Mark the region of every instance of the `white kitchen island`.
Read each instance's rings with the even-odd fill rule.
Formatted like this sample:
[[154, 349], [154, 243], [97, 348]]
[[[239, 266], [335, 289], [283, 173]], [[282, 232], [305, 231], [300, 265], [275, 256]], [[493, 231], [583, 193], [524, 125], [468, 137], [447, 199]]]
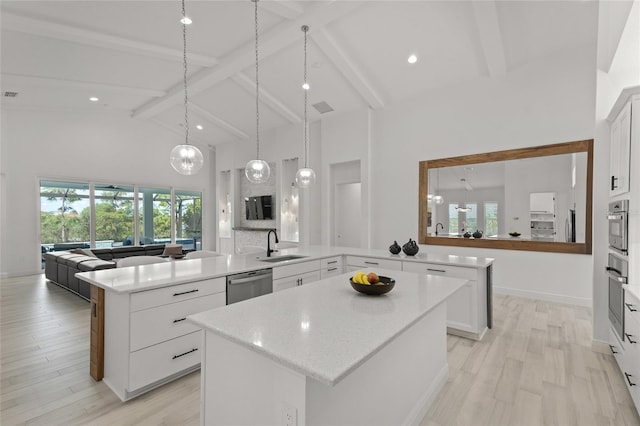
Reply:
[[188, 320], [203, 329], [201, 423], [205, 425], [329, 425], [377, 425], [418, 424], [448, 377], [446, 340], [446, 299], [466, 284], [467, 280], [391, 270], [378, 270], [380, 274], [394, 277], [397, 282], [392, 292], [379, 296], [368, 296], [353, 291], [347, 279], [353, 274], [348, 273], [238, 303], [188, 316]]

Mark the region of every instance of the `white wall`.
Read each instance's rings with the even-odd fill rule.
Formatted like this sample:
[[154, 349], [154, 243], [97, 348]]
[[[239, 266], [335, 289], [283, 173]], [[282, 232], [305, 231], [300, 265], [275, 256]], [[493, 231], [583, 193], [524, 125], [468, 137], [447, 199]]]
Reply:
[[204, 248], [215, 247], [215, 199], [212, 195], [214, 186], [209, 173], [215, 159], [209, 150], [204, 150], [205, 168], [195, 176], [182, 176], [175, 172], [169, 164], [169, 152], [177, 143], [183, 143], [183, 139], [152, 124], [130, 118], [125, 113], [67, 112], [2, 110], [2, 211], [2, 223], [0, 271], [10, 276], [40, 273], [39, 200], [39, 180], [43, 178], [61, 180], [80, 180], [94, 182], [150, 185], [203, 192], [203, 234]]

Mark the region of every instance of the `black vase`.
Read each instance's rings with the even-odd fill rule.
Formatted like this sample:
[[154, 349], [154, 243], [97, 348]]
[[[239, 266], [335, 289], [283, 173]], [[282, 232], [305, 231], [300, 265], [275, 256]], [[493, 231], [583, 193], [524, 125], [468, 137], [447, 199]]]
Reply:
[[411, 239], [408, 242], [403, 245], [402, 249], [404, 253], [408, 256], [413, 256], [418, 253], [419, 249], [419, 247], [415, 241]]
[[395, 242], [389, 247], [389, 251], [393, 254], [395, 255], [399, 254], [402, 249], [401, 248], [398, 244], [397, 241], [393, 241]]
[[477, 239], [482, 238], [483, 234], [482, 231], [477, 230], [473, 233], [473, 237]]

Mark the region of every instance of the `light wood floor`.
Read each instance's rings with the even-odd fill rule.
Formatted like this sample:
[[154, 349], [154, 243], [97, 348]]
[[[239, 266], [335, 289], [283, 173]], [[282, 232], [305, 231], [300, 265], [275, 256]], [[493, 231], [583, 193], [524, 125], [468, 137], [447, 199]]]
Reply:
[[[591, 351], [591, 315], [589, 309], [496, 295], [494, 301], [494, 327], [480, 343], [449, 335], [448, 341], [450, 376], [449, 381], [422, 422], [423, 426], [468, 425], [640, 425], [640, 419], [631, 404], [630, 397], [612, 356]], [[0, 330], [1, 334], [0, 387], [0, 422], [3, 426], [22, 424], [57, 425], [197, 425], [199, 420], [200, 373], [196, 372], [126, 403], [122, 403], [102, 382], [96, 383], [89, 376], [89, 303], [46, 281], [42, 275], [0, 280]]]

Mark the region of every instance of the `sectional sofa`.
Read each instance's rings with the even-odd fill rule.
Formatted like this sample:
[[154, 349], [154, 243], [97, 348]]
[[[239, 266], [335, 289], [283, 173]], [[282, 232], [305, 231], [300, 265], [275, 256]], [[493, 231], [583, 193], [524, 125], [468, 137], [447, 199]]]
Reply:
[[123, 258], [134, 256], [158, 256], [164, 254], [165, 244], [157, 244], [155, 245], [131, 246], [97, 249], [81, 249], [70, 251], [57, 251], [45, 253], [45, 275], [47, 279], [76, 294], [88, 300], [90, 296], [90, 287], [88, 283], [79, 280], [74, 276], [78, 272], [82, 272], [114, 268], [117, 266], [117, 260]]

